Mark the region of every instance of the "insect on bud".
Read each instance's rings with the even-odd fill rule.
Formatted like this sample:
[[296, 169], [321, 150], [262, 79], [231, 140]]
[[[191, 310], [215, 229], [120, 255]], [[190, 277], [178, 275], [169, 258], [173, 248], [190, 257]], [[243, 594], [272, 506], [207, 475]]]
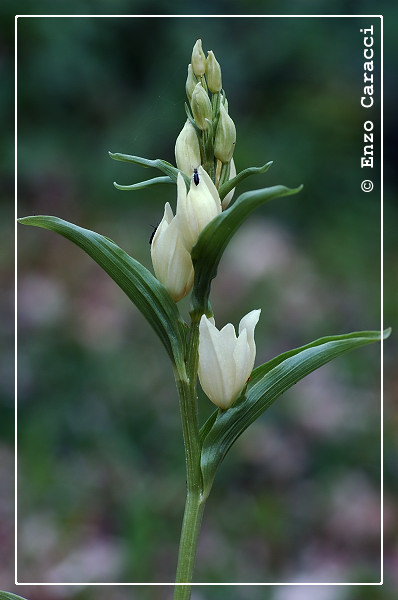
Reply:
[[188, 119], [177, 138], [175, 146], [175, 156], [178, 169], [190, 177], [195, 169], [201, 164], [201, 158], [198, 138], [194, 127]]
[[193, 91], [191, 102], [191, 107], [195, 122], [199, 129], [204, 130], [208, 128], [209, 124], [207, 120], [211, 121], [212, 117], [212, 108], [210, 100], [208, 94], [200, 83], [197, 83]]
[[204, 75], [206, 67], [206, 60], [204, 52], [203, 52], [201, 39], [198, 39], [195, 44], [193, 48], [191, 60], [192, 67], [194, 74], [198, 77]]
[[208, 51], [208, 56], [206, 62], [206, 77], [208, 88], [212, 93], [216, 93], [221, 91], [222, 85], [221, 68], [212, 51]]
[[191, 102], [192, 94], [197, 82], [197, 78], [195, 76], [193, 72], [192, 66], [190, 63], [188, 66], [188, 73], [185, 87], [187, 96], [189, 101], [190, 102]]
[[220, 104], [220, 114], [215, 137], [214, 152], [215, 157], [224, 163], [228, 163], [232, 158], [236, 142], [236, 130], [234, 122], [228, 114], [223, 104]]

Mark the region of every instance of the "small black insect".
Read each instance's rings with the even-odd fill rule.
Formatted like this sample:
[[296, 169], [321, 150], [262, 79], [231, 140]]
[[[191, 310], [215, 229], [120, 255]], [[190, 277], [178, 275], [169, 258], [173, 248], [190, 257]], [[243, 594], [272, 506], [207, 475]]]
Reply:
[[155, 234], [158, 227], [159, 226], [156, 226], [154, 227], [149, 239], [149, 244], [152, 244], [153, 239]]
[[194, 171], [194, 175], [193, 176], [195, 185], [197, 186], [199, 183], [199, 178], [198, 171], [195, 167]]

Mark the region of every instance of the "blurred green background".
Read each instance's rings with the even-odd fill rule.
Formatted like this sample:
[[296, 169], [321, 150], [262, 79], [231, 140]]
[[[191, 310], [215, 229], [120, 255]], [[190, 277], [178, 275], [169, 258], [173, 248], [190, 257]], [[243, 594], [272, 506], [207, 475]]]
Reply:
[[[375, 144], [374, 192], [366, 194], [360, 190], [363, 122], [371, 118], [379, 135], [380, 69], [376, 66], [376, 107], [366, 112], [361, 106], [363, 67], [363, 37], [358, 28], [374, 25], [377, 54], [381, 45], [379, 19], [267, 18], [219, 18], [21, 18], [18, 22], [18, 215], [53, 214], [108, 236], [151, 269], [148, 240], [167, 200], [175, 207], [175, 188], [169, 185], [136, 192], [116, 191], [111, 182], [127, 184], [155, 176], [156, 172], [109, 160], [107, 150], [174, 161], [174, 141], [184, 123], [184, 83], [193, 42], [201, 36], [205, 50], [213, 50], [220, 62], [231, 115], [237, 126], [236, 168], [275, 162], [268, 174], [247, 180], [238, 191], [277, 184], [305, 186], [299, 195], [274, 201], [249, 218], [229, 246], [212, 289], [212, 303], [218, 324], [237, 323], [251, 308], [263, 308], [256, 334], [258, 365], [283, 351], [328, 334], [380, 327], [380, 144]], [[185, 492], [185, 470], [177, 400], [170, 365], [155, 334], [112, 281], [77, 248], [51, 232], [19, 228], [19, 527], [18, 578], [20, 582], [169, 582], [173, 581]], [[287, 392], [235, 445], [218, 474], [205, 514], [196, 567], [196, 582], [376, 582], [380, 580], [380, 434], [379, 347], [363, 348], [321, 369]], [[282, 600], [360, 598], [353, 588], [256, 588], [228, 588], [228, 597]], [[387, 451], [385, 473], [386, 575], [391, 588], [397, 584], [395, 566], [398, 554], [393, 460]], [[395, 276], [394, 264], [396, 211], [388, 178], [385, 193], [387, 225], [385, 234], [386, 276]], [[31, 589], [29, 598], [75, 597], [81, 599], [109, 597], [108, 588], [61, 588]], [[112, 598], [169, 598], [168, 588], [112, 588]], [[198, 588], [192, 598], [225, 598], [225, 588]], [[359, 588], [362, 598], [390, 598], [387, 588]], [[387, 326], [396, 320], [396, 299], [388, 295], [385, 304]], [[388, 450], [395, 444], [394, 418], [384, 427]], [[12, 431], [12, 408], [4, 402], [3, 428]], [[202, 394], [199, 405], [203, 420], [213, 407]], [[392, 105], [394, 88], [386, 85], [385, 109]], [[397, 378], [389, 380], [387, 403], [394, 397]], [[385, 141], [387, 149], [393, 132], [388, 129]], [[395, 165], [384, 167], [391, 179]], [[185, 315], [190, 303], [180, 302]], [[126, 13], [126, 2], [116, 3]]]

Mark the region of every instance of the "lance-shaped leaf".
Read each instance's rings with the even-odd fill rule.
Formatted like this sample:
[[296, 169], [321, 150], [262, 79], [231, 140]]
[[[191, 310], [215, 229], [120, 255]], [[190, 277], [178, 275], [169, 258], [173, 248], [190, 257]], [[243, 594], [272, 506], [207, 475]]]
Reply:
[[226, 195], [242, 181], [249, 176], [255, 174], [262, 174], [268, 171], [274, 161], [270, 161], [264, 165], [260, 167], [250, 167], [245, 169], [240, 172], [233, 178], [227, 181], [221, 185], [218, 191], [221, 200], [223, 200]]
[[[377, 331], [366, 331], [321, 338], [309, 344], [282, 354], [255, 369], [252, 373], [250, 381], [245, 392], [232, 407], [225, 411], [215, 411], [217, 415], [214, 419], [214, 412], [203, 427], [203, 440], [201, 462], [205, 493], [209, 492], [217, 469], [234, 442], [246, 429], [255, 420], [282, 394], [296, 383], [323, 365], [342, 354], [360, 346], [381, 340], [381, 333]], [[389, 336], [391, 330], [384, 330], [383, 339]]]
[[190, 179], [183, 173], [178, 169], [168, 162], [160, 159], [146, 159], [141, 157], [119, 153], [115, 153], [109, 152], [110, 157], [115, 160], [132, 163], [146, 167], [152, 167], [156, 168], [164, 173], [171, 178], [173, 182], [177, 182], [178, 173], [181, 173], [183, 177], [188, 189], [190, 184]]
[[35, 226], [51, 230], [58, 233], [73, 242], [82, 249], [102, 267], [127, 295], [142, 313], [161, 339], [170, 357], [177, 365], [183, 363], [184, 357], [184, 324], [181, 318], [177, 307], [164, 286], [140, 263], [131, 257], [111, 240], [95, 232], [80, 227], [56, 217], [50, 216], [30, 216], [18, 220], [22, 224]]
[[26, 599], [20, 596], [9, 592], [3, 591], [0, 590], [0, 600], [26, 600]]
[[216, 217], [204, 228], [191, 252], [195, 273], [194, 287], [192, 294], [192, 302], [193, 312], [211, 314], [211, 310], [208, 303], [211, 281], [216, 275], [219, 262], [228, 243], [241, 224], [253, 210], [272, 199], [297, 193], [301, 190], [302, 186], [292, 189], [280, 185], [244, 193], [236, 200], [234, 204]]
[[174, 183], [170, 177], [166, 176], [164, 177], [159, 177], [129, 185], [123, 185], [116, 183], [118, 182], [113, 182], [114, 187], [119, 190], [123, 190], [130, 191], [134, 190], [143, 189], [155, 185], [167, 183]]

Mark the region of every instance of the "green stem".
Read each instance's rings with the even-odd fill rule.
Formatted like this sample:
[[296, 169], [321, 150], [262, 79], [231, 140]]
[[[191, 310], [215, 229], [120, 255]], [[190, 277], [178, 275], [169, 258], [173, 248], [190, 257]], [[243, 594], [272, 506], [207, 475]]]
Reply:
[[192, 395], [190, 382], [186, 374], [181, 377], [178, 375], [176, 382], [179, 395], [185, 453], [187, 474], [187, 492], [201, 492], [201, 486], [202, 480], [200, 466], [200, 444], [196, 398]]
[[188, 492], [186, 502], [180, 542], [176, 580], [176, 584], [187, 583], [187, 585], [176, 585], [174, 593], [173, 600], [189, 600], [191, 593], [191, 584], [193, 577], [197, 546], [199, 534], [205, 503], [200, 494], [196, 494]]
[[196, 315], [191, 315], [192, 321], [188, 346], [187, 363], [188, 376], [190, 384], [191, 397], [192, 397], [196, 407], [197, 406], [196, 397], [196, 384], [198, 368], [198, 363], [199, 357], [198, 353], [199, 339], [199, 323], [201, 315], [197, 318]]
[[188, 344], [186, 365], [180, 367], [176, 374], [176, 383], [179, 394], [187, 473], [187, 495], [181, 535], [176, 578], [176, 584], [186, 583], [189, 585], [175, 585], [174, 600], [189, 600], [190, 596], [198, 539], [205, 501], [203, 494], [203, 488], [200, 461], [201, 448], [200, 444], [196, 384], [198, 365], [199, 321], [193, 317]]

